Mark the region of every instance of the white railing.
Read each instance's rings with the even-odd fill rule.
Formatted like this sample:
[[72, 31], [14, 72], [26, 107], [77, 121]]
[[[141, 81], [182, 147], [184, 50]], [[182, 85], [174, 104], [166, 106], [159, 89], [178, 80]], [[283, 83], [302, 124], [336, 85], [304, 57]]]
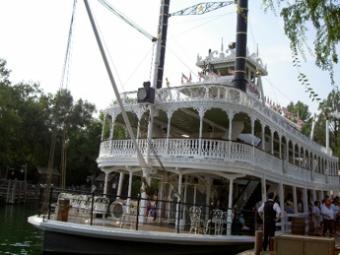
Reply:
[[311, 171], [297, 166], [290, 163], [286, 162], [287, 168], [286, 166], [287, 175], [289, 175], [291, 177], [300, 179], [304, 179], [306, 180], [311, 179]]
[[[260, 169], [277, 174], [282, 174], [288, 177], [306, 181], [311, 180], [312, 176], [311, 171], [294, 165], [281, 160], [274, 156], [251, 146], [251, 145], [221, 140], [205, 139], [152, 139], [152, 146], [158, 156], [163, 159], [173, 161], [179, 160], [183, 161], [183, 159], [188, 162], [194, 162], [198, 160], [213, 160], [222, 165], [225, 161], [233, 162], [234, 161], [247, 163], [257, 169]], [[102, 142], [100, 147], [99, 162], [105, 158], [111, 160], [114, 166], [116, 160], [127, 160], [136, 159], [136, 149], [131, 140], [112, 140]], [[326, 182], [325, 174], [313, 173], [313, 180], [321, 184]], [[144, 154], [146, 153], [147, 145], [146, 139], [140, 139], [136, 141], [140, 150]], [[329, 176], [327, 181], [331, 184], [339, 184], [339, 179], [335, 176]], [[153, 153], [150, 154], [152, 158]]]
[[[215, 82], [209, 83], [204, 83], [200, 82], [195, 84], [159, 89], [156, 92], [155, 103], [160, 105], [166, 103], [192, 102], [223, 101], [234, 104], [239, 105], [253, 109], [262, 115], [264, 115], [279, 127], [284, 129], [287, 132], [291, 134], [293, 139], [306, 144], [304, 146], [310, 146], [315, 152], [324, 154], [324, 148], [304, 135], [295, 128], [292, 128], [295, 124], [290, 121], [277, 112], [270, 108], [263, 105], [263, 103], [258, 100], [253, 98], [237, 89], [231, 87], [226, 84], [222, 85]], [[122, 99], [124, 104], [129, 105], [137, 105], [137, 91], [131, 91], [122, 93]], [[118, 105], [114, 105], [113, 107], [118, 107]]]

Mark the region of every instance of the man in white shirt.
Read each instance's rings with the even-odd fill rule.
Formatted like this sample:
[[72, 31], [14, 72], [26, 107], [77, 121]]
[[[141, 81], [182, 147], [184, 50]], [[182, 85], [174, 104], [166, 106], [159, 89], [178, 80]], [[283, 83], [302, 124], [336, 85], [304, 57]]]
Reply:
[[[268, 243], [272, 243], [269, 241], [275, 236], [276, 222], [280, 217], [281, 211], [280, 207], [278, 203], [274, 202], [274, 193], [271, 192], [267, 194], [268, 199], [258, 208], [258, 212], [263, 220], [263, 227], [264, 231], [263, 236], [263, 250], [266, 251], [268, 244]], [[272, 247], [270, 247], [270, 250], [272, 250]]]
[[324, 204], [321, 207], [321, 214], [323, 218], [323, 235], [325, 236], [328, 231], [330, 236], [334, 236], [335, 234], [335, 218], [336, 214], [332, 207], [331, 199], [328, 197], [326, 197], [325, 200]]

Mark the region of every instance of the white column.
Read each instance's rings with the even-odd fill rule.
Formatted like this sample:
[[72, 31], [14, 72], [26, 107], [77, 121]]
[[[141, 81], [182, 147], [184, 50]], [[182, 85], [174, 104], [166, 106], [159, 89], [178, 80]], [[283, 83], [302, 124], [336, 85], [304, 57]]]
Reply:
[[[145, 181], [148, 186], [151, 184], [151, 180], [149, 176], [148, 169], [144, 169], [142, 172], [142, 182], [141, 191], [142, 189], [141, 196], [139, 213], [140, 217], [139, 218], [139, 222], [143, 224], [146, 220], [146, 216], [147, 203], [147, 199], [148, 199], [146, 191], [145, 183]], [[144, 178], [144, 182], [143, 180]]]
[[232, 124], [234, 115], [233, 113], [229, 113], [229, 123], [228, 136], [228, 140], [231, 141], [232, 139]]
[[112, 146], [113, 140], [114, 130], [115, 120], [115, 116], [112, 115], [111, 118], [112, 118], [111, 121], [111, 125], [109, 139], [110, 143], [109, 141], [110, 149], [110, 154], [112, 151]]
[[162, 216], [163, 202], [162, 202], [164, 195], [163, 197], [164, 193], [164, 180], [163, 178], [165, 177], [162, 177], [160, 181], [160, 184], [158, 194], [158, 200], [161, 200], [158, 203], [158, 207], [157, 214], [158, 222], [161, 222]]
[[109, 139], [112, 140], [113, 139], [114, 129], [115, 120], [115, 116], [111, 116], [112, 120], [111, 118], [111, 123], [110, 134]]
[[140, 135], [140, 119], [138, 119], [137, 126], [136, 140], [137, 139], [139, 139]]
[[128, 190], [128, 197], [131, 198], [132, 186], [133, 173], [130, 169], [129, 173], [129, 177]]
[[227, 143], [229, 144], [228, 147], [228, 155], [229, 153], [228, 157], [231, 158], [232, 141], [232, 126], [234, 115], [233, 111], [228, 113], [229, 121], [228, 137], [229, 142]]
[[313, 205], [315, 201], [317, 201], [316, 189], [315, 191], [314, 188], [312, 191], [312, 195]]
[[229, 178], [229, 188], [228, 201], [227, 218], [227, 235], [231, 235], [232, 220], [233, 200], [233, 183], [234, 179], [233, 178]]
[[325, 197], [324, 192], [323, 190], [322, 190], [320, 190], [321, 198], [322, 201]]
[[279, 158], [282, 159], [282, 147], [281, 149], [282, 143], [281, 139], [282, 139], [281, 135], [279, 133]]
[[307, 215], [308, 211], [309, 211], [308, 208], [308, 193], [307, 188], [304, 188], [303, 191], [303, 210], [306, 215]]
[[289, 161], [289, 141], [290, 140], [286, 139], [286, 157], [288, 163]]
[[295, 145], [296, 144], [292, 143], [292, 153], [293, 165], [295, 165]]
[[102, 128], [101, 137], [101, 141], [103, 141], [104, 137], [105, 127], [106, 117], [107, 117], [105, 113], [103, 119], [102, 124]]
[[178, 222], [180, 225], [180, 221], [179, 223], [181, 217], [180, 216], [180, 204], [177, 202], [183, 202], [181, 201], [182, 187], [182, 173], [180, 172], [178, 176], [178, 188], [177, 192], [178, 194], [176, 206], [176, 222], [175, 224], [177, 228]]
[[120, 198], [122, 190], [123, 183], [124, 177], [124, 173], [122, 172], [120, 172], [119, 181], [118, 183], [117, 196], [118, 197]]
[[199, 155], [202, 151], [202, 140], [203, 124], [203, 120], [205, 112], [205, 110], [201, 109], [199, 109], [200, 127], [199, 125]]
[[133, 173], [130, 169], [129, 171], [129, 175], [128, 190], [127, 206], [127, 213], [131, 212], [130, 211], [131, 196], [132, 188], [132, 183]]
[[210, 177], [207, 177], [207, 181], [206, 194], [206, 208], [205, 219], [207, 222], [209, 215], [209, 210], [210, 202], [211, 190], [211, 186], [212, 182]]
[[264, 176], [261, 178], [261, 188], [262, 202], [265, 202], [266, 200], [266, 180]]
[[298, 213], [297, 206], [297, 195], [296, 186], [292, 186], [293, 198], [294, 212], [294, 213]]
[[169, 113], [168, 111], [167, 115], [168, 121], [167, 125], [167, 129], [166, 144], [166, 149], [168, 153], [169, 150], [169, 141], [170, 135], [171, 123], [172, 113]]
[[284, 197], [284, 187], [282, 182], [280, 183], [279, 184], [279, 195], [281, 211], [281, 231], [286, 231], [286, 223], [287, 225], [285, 214]]
[[262, 124], [261, 128], [262, 130], [262, 150], [265, 151], [265, 143], [266, 145], [265, 138], [265, 124]]
[[254, 132], [255, 126], [255, 121], [252, 117], [251, 119], [251, 128], [252, 142], [252, 146], [254, 146], [254, 138], [253, 140], [254, 136], [255, 130]]
[[[184, 188], [183, 203], [187, 203], [187, 193], [188, 181], [188, 177], [189, 176], [185, 175], [184, 184]], [[186, 223], [186, 219], [185, 215], [186, 215], [187, 206], [184, 206], [183, 209], [183, 217], [182, 215], [183, 221], [183, 225], [187, 224]]]
[[104, 174], [105, 175], [104, 182], [104, 187], [103, 191], [104, 195], [107, 195], [108, 189], [108, 184], [109, 176], [110, 172], [105, 171]]
[[270, 133], [271, 137], [271, 154], [274, 155], [274, 131], [270, 130], [271, 134]]

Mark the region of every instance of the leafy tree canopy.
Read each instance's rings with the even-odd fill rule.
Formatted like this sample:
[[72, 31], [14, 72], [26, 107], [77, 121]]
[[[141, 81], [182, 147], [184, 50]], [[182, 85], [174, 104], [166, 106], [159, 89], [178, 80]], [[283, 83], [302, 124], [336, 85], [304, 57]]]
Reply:
[[[340, 0], [295, 0], [291, 1], [285, 0], [263, 0], [265, 8], [280, 12], [284, 22], [284, 30], [290, 41], [290, 45], [293, 55], [293, 65], [299, 68], [301, 65], [300, 56], [305, 57], [306, 50], [310, 52], [315, 58], [315, 64], [322, 70], [328, 71], [330, 75], [331, 83], [335, 85], [334, 74], [334, 64], [338, 64], [338, 58], [337, 47], [340, 40]], [[305, 88], [311, 99], [320, 102], [321, 98], [314, 91], [305, 75], [299, 71], [298, 79]], [[306, 41], [308, 28], [314, 28], [314, 48], [310, 49]]]
[[[10, 71], [7, 69], [5, 60], [0, 59], [0, 170], [13, 169], [19, 169], [26, 163], [28, 167], [29, 178], [32, 177], [34, 170], [38, 167], [46, 167], [48, 162], [52, 134], [56, 135], [57, 139], [54, 160], [55, 163], [54, 168], [59, 169], [61, 159], [62, 143], [67, 142], [67, 162], [66, 179], [67, 185], [79, 185], [84, 183], [86, 176], [97, 172], [98, 170], [96, 163], [100, 141], [101, 123], [98, 119], [94, 118], [95, 106], [81, 99], [74, 101], [70, 91], [65, 90], [61, 90], [55, 94], [46, 94], [40, 89], [39, 84], [32, 84], [26, 83], [12, 84], [9, 79]], [[3, 176], [5, 171], [0, 171], [0, 177]]]

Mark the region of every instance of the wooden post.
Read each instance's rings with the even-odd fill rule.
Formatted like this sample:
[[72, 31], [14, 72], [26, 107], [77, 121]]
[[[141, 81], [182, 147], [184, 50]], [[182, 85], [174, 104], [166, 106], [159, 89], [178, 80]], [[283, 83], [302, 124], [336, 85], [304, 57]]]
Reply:
[[263, 234], [262, 230], [257, 230], [255, 233], [255, 244], [254, 248], [255, 252], [255, 255], [260, 255], [261, 252], [263, 247], [262, 248], [263, 240]]

